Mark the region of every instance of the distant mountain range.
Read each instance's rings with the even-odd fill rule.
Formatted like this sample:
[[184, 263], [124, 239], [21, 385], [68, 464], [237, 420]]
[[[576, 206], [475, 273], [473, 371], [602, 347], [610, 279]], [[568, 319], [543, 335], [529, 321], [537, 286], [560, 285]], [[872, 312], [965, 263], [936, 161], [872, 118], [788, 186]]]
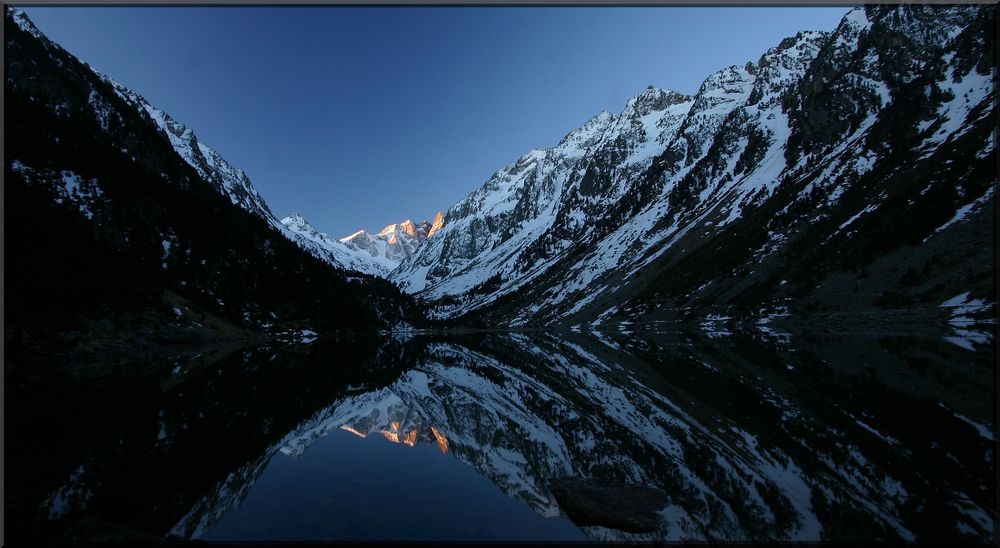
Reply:
[[401, 262], [413, 255], [426, 240], [440, 229], [443, 223], [443, 213], [439, 212], [432, 222], [424, 221], [415, 224], [411, 219], [387, 226], [380, 232], [373, 235], [362, 229], [345, 238], [336, 239], [316, 229], [297, 212], [280, 221], [294, 236], [296, 241], [304, 243], [315, 243], [320, 249], [329, 250], [328, 256], [331, 263], [386, 278], [398, 267]]
[[[90, 116], [79, 132], [98, 132], [111, 138], [103, 146], [116, 150], [115, 162], [142, 162], [132, 149], [137, 143], [116, 138], [121, 125], [146, 124], [193, 170], [185, 179], [199, 179], [311, 255], [337, 268], [387, 279], [427, 304], [432, 318], [485, 325], [572, 325], [738, 317], [765, 321], [776, 314], [887, 311], [905, 308], [940, 312], [939, 303], [968, 290], [974, 297], [995, 301], [992, 286], [994, 127], [993, 6], [872, 6], [850, 10], [833, 32], [804, 31], [779, 43], [756, 60], [711, 73], [693, 96], [651, 86], [629, 101], [620, 113], [600, 112], [553, 147], [532, 151], [495, 173], [477, 190], [433, 220], [389, 225], [376, 235], [361, 231], [336, 239], [314, 228], [297, 213], [278, 221], [244, 173], [198, 140], [193, 131], [145, 101], [140, 95], [97, 73], [42, 37], [21, 12], [8, 10], [8, 88], [45, 115], [26, 123], [52, 124], [44, 119]], [[89, 212], [109, 197], [91, 174], [49, 177], [62, 197]], [[53, 173], [70, 173], [58, 157], [30, 159], [16, 149], [7, 151], [7, 172], [30, 183], [43, 178], [41, 165]], [[158, 242], [172, 242], [171, 227], [157, 225]], [[71, 93], [55, 83], [57, 77], [77, 79]], [[161, 147], [161, 141], [144, 132], [142, 147]], [[150, 177], [171, 180], [149, 165]], [[53, 143], [38, 144], [36, 150], [57, 150]], [[162, 243], [164, 258], [175, 244]]]

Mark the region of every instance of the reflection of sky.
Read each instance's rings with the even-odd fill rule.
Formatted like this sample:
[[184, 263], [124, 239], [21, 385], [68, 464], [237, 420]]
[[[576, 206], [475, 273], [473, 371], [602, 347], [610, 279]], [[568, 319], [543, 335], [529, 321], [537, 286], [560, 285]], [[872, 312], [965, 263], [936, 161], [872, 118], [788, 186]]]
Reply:
[[381, 436], [358, 437], [342, 430], [335, 430], [315, 442], [296, 459], [277, 452], [240, 507], [226, 514], [201, 540], [321, 540], [326, 539], [381, 540], [401, 539], [412, 540], [586, 540], [585, 536], [566, 518], [546, 519], [524, 504], [509, 497], [472, 467], [441, 451], [435, 443], [418, 443], [413, 447], [392, 443]]
[[764, 51], [800, 30], [831, 30], [848, 8], [204, 8], [31, 7], [25, 10], [41, 30], [70, 51], [143, 96], [194, 130], [201, 140], [246, 171], [279, 218], [297, 210], [321, 230], [340, 238], [362, 228], [373, 230], [405, 218], [429, 219], [476, 189], [495, 171], [531, 149], [547, 147], [603, 109], [618, 113], [628, 99], [650, 84], [694, 94], [705, 75], [723, 67], [757, 60]]

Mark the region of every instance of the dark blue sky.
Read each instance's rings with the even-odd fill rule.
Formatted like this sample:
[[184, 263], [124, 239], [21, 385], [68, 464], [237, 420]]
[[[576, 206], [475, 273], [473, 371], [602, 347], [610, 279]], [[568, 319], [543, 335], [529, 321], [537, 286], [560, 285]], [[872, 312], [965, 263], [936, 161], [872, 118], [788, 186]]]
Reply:
[[148, 7], [29, 7], [23, 11], [53, 40], [192, 128], [201, 140], [245, 171], [279, 218], [297, 210], [321, 230], [340, 237], [361, 228], [375, 230], [406, 218], [427, 219], [465, 197], [496, 171], [532, 148], [547, 148], [602, 109], [616, 113], [648, 84], [693, 94], [705, 76], [725, 66], [757, 60], [764, 51], [800, 30], [832, 30], [848, 8], [536, 8]]

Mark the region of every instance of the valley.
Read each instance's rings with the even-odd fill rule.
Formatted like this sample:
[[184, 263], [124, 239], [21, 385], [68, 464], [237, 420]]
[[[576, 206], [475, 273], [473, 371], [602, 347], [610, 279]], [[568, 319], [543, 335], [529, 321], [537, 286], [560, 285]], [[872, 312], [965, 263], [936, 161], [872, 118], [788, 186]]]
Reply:
[[7, 540], [19, 544], [61, 541], [597, 540], [615, 542], [996, 541], [996, 128], [995, 5], [853, 7], [831, 31], [803, 30], [734, 66], [710, 68], [694, 94], [647, 86], [615, 112], [599, 111], [552, 146], [529, 151], [462, 190], [468, 195], [429, 218], [371, 219], [382, 230], [331, 235], [323, 220], [272, 210], [249, 176], [171, 115], [46, 37], [20, 9], [4, 7], [5, 424]]

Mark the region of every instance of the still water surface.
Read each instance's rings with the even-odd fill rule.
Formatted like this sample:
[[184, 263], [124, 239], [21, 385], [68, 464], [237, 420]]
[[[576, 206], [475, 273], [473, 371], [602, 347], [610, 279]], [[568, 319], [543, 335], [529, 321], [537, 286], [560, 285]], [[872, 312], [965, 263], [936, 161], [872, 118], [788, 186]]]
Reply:
[[[19, 521], [12, 538], [98, 538], [111, 532], [215, 540], [635, 540], [642, 539], [743, 540], [970, 539], [989, 543], [994, 534], [993, 339], [960, 346], [942, 337], [775, 335], [737, 331], [726, 336], [682, 333], [499, 333], [446, 337], [419, 336], [350, 344], [319, 341], [308, 347], [245, 349], [211, 361], [188, 352], [168, 359], [162, 366], [115, 372], [82, 369], [70, 380], [64, 371], [8, 374], [9, 405], [24, 412], [8, 415], [8, 509]], [[549, 487], [557, 477], [655, 487], [667, 495], [654, 531], [630, 534], [611, 525], [575, 525]]]
[[409, 447], [382, 439], [361, 439], [340, 429], [316, 441], [297, 458], [275, 458], [256, 482], [250, 494], [240, 507], [228, 513], [201, 538], [205, 540], [315, 539], [386, 540], [403, 538], [421, 541], [474, 539], [491, 540], [587, 540], [585, 536], [567, 519], [547, 519], [507, 495], [473, 468], [439, 450], [435, 444], [420, 444]]

